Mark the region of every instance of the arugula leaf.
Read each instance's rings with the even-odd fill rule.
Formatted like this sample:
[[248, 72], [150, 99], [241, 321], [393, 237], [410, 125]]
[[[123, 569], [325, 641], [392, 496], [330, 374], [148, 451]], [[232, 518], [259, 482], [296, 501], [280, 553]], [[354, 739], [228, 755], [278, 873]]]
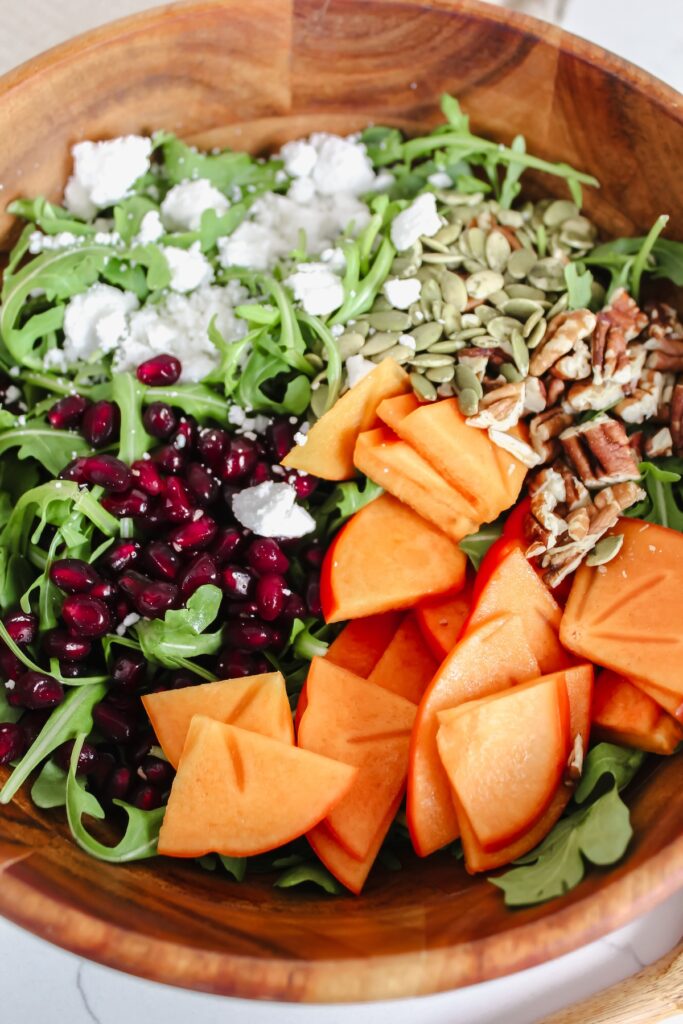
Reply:
[[157, 387], [146, 389], [143, 395], [143, 404], [146, 405], [158, 401], [166, 402], [181, 409], [188, 415], [192, 415], [202, 424], [212, 420], [224, 425], [228, 423], [228, 415], [229, 403], [215, 390], [201, 383], [194, 384], [178, 384], [167, 387]]
[[[330, 325], [343, 324], [370, 309], [382, 285], [389, 274], [396, 251], [388, 238], [384, 238], [378, 249], [371, 267], [367, 274], [359, 281], [355, 282], [355, 287], [350, 287], [345, 274], [344, 283], [345, 298], [343, 304], [330, 321]], [[347, 245], [345, 251], [352, 247]]]
[[477, 533], [467, 536], [461, 540], [458, 546], [468, 557], [474, 569], [478, 570], [485, 555], [496, 540], [501, 536], [503, 527], [502, 521], [497, 521], [483, 525]]
[[[188, 601], [186, 608], [167, 611], [163, 619], [141, 620], [135, 628], [142, 652], [149, 661], [171, 668], [184, 668], [189, 659], [216, 653], [222, 645], [222, 627], [212, 633], [204, 632], [217, 618], [222, 598], [222, 592], [218, 587], [208, 584], [198, 588]], [[193, 665], [192, 670], [211, 680], [215, 677], [198, 666]]]
[[187, 145], [172, 135], [166, 135], [161, 142], [164, 163], [163, 170], [172, 185], [197, 178], [205, 178], [222, 191], [227, 192], [237, 187], [256, 184], [265, 189], [277, 189], [276, 174], [283, 166], [282, 161], [272, 160], [259, 163], [247, 153], [225, 150], [217, 154], [204, 154]]
[[615, 239], [597, 246], [586, 257], [582, 257], [582, 262], [608, 271], [612, 278], [611, 291], [618, 285], [630, 286], [635, 298], [638, 292], [633, 290], [634, 286], [639, 287], [641, 274], [647, 271], [653, 278], [668, 279], [678, 286], [683, 286], [683, 242], [658, 237], [666, 223], [666, 218], [659, 217], [647, 236]]
[[75, 687], [68, 692], [63, 702], [54, 709], [35, 741], [17, 765], [0, 792], [0, 804], [8, 804], [34, 769], [65, 741], [76, 738], [80, 733], [86, 736], [92, 729], [92, 709], [103, 698], [107, 687], [102, 683], [87, 686]]
[[[683, 472], [683, 459], [665, 459], [660, 463], [644, 462], [640, 464], [641, 483], [648, 495], [644, 500], [624, 511], [624, 515], [637, 518], [683, 532], [683, 511], [678, 503], [681, 490], [680, 483]], [[677, 472], [680, 467], [681, 473]]]
[[42, 809], [48, 809], [66, 805], [66, 797], [67, 775], [53, 760], [47, 760], [43, 766], [31, 789], [31, 798], [36, 806]]
[[124, 199], [117, 204], [114, 209], [114, 230], [119, 234], [126, 244], [130, 244], [139, 231], [144, 217], [149, 212], [158, 211], [159, 206], [147, 196], [135, 195]]
[[403, 135], [398, 129], [385, 126], [372, 126], [361, 132], [361, 141], [365, 145], [367, 153], [375, 168], [382, 167], [400, 161], [402, 157]]
[[602, 742], [593, 747], [586, 758], [580, 782], [574, 795], [575, 802], [579, 804], [585, 803], [588, 798], [593, 795], [599, 783], [607, 777], [611, 777], [618, 791], [622, 790], [633, 778], [643, 764], [645, 754], [641, 751], [605, 742]]
[[273, 884], [277, 888], [290, 888], [304, 884], [312, 884], [322, 889], [330, 895], [337, 895], [344, 892], [343, 888], [323, 866], [318, 861], [307, 861], [295, 865], [284, 871]]
[[[500, 204], [503, 209], [509, 209], [521, 190], [521, 185], [519, 180], [524, 170], [524, 166], [520, 163], [511, 163], [508, 164], [507, 168], [500, 191]], [[523, 136], [517, 135], [513, 140], [511, 146], [511, 150], [516, 153], [526, 153], [526, 144]]]
[[90, 446], [80, 434], [65, 430], [57, 430], [44, 421], [33, 421], [23, 426], [15, 426], [0, 434], [0, 455], [12, 448], [17, 448], [19, 459], [33, 458], [40, 462], [51, 476], [57, 476], [72, 458], [90, 453]]
[[16, 199], [7, 206], [7, 213], [31, 222], [46, 234], [51, 235], [67, 232], [77, 236], [89, 236], [94, 234], [96, 230], [95, 226], [77, 219], [71, 212], [60, 206], [49, 202], [42, 197], [31, 199]]
[[338, 484], [330, 496], [318, 510], [312, 510], [314, 514], [317, 513], [323, 517], [331, 517], [327, 527], [328, 532], [335, 530], [357, 512], [384, 493], [383, 489], [368, 478], [363, 478], [359, 481], [354, 480]]
[[218, 859], [223, 867], [233, 878], [236, 882], [242, 882], [245, 877], [247, 868], [248, 858], [231, 857], [219, 854]]
[[153, 441], [144, 428], [141, 411], [146, 389], [132, 373], [117, 373], [113, 376], [112, 387], [112, 399], [118, 405], [121, 417], [119, 458], [129, 464], [141, 458], [149, 449]]
[[112, 847], [99, 842], [87, 831], [82, 821], [84, 814], [99, 820], [105, 819], [105, 813], [98, 801], [77, 777], [76, 770], [78, 759], [86, 734], [82, 733], [76, 737], [66, 784], [66, 805], [68, 822], [75, 842], [86, 852], [97, 859], [110, 863], [125, 863], [156, 856], [159, 832], [165, 812], [165, 806], [148, 812], [118, 800], [113, 801], [124, 810], [128, 819], [124, 835], [118, 843]]
[[329, 644], [316, 636], [311, 630], [315, 625], [320, 625], [319, 620], [311, 618], [304, 620], [296, 618], [292, 624], [287, 647], [291, 647], [295, 657], [309, 661], [314, 657], [323, 657], [327, 652]]
[[17, 721], [23, 713], [24, 708], [16, 708], [10, 705], [7, 699], [6, 691], [4, 686], [0, 686], [0, 723], [12, 723]]
[[592, 299], [592, 291], [593, 277], [590, 271], [576, 263], [571, 262], [563, 269], [568, 292], [568, 309], [579, 309], [588, 307]]

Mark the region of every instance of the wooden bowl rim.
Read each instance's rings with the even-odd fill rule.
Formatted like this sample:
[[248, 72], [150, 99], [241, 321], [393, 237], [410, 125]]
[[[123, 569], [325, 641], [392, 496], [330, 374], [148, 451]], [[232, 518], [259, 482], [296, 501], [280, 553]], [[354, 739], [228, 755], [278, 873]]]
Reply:
[[[473, 984], [523, 969], [568, 952], [623, 925], [662, 902], [683, 885], [683, 835], [642, 864], [580, 900], [543, 918], [550, 926], [541, 951], [535, 938], [537, 922], [515, 925], [515, 911], [511, 911], [508, 931], [454, 946], [376, 957], [316, 960], [316, 1002], [341, 1001], [345, 990], [353, 993], [358, 976], [363, 977], [364, 1001], [408, 997]], [[158, 982], [238, 997], [276, 999], [286, 988], [288, 979], [308, 962], [291, 958], [264, 959], [181, 945], [117, 926], [66, 904], [57, 892], [45, 892], [24, 882], [7, 869], [32, 855], [30, 850], [0, 862], [0, 914], [37, 935], [76, 954], [114, 968]], [[649, 98], [683, 121], [683, 96], [656, 77], [599, 46], [534, 17], [474, 0], [424, 0], [424, 6], [446, 11], [457, 10], [486, 21], [511, 26], [585, 62], [595, 64]], [[105, 46], [143, 28], [149, 32], [170, 17], [178, 19], [224, 7], [226, 15], [241, 9], [245, 0], [182, 0], [114, 21], [74, 37], [46, 51], [0, 77], [0, 100], [58, 65], [67, 64], [73, 56]], [[417, 0], [389, 0], [407, 6], [420, 6]]]

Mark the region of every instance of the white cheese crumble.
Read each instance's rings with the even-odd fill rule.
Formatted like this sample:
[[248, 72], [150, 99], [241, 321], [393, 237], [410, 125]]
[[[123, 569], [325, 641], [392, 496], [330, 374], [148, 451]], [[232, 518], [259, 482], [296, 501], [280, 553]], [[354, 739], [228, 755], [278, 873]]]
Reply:
[[385, 297], [392, 307], [399, 309], [408, 309], [411, 305], [419, 300], [421, 291], [421, 281], [417, 278], [391, 278], [386, 281], [383, 287], [383, 292]]
[[349, 387], [352, 388], [376, 368], [376, 364], [359, 354], [348, 356], [345, 363]]
[[116, 631], [119, 636], [123, 636], [126, 633], [127, 629], [136, 624], [140, 619], [139, 615], [131, 612], [122, 620], [116, 628]]
[[308, 140], [299, 140], [288, 143], [282, 148], [281, 154], [287, 173], [296, 179], [309, 178], [318, 195], [333, 195], [345, 193], [357, 196], [374, 188], [376, 177], [364, 144], [354, 138], [346, 138], [327, 133], [313, 133]]
[[450, 176], [445, 171], [436, 171], [428, 176], [427, 181], [430, 184], [434, 187], [447, 189], [453, 187], [453, 182]]
[[265, 432], [270, 423], [270, 419], [266, 416], [259, 414], [253, 416], [249, 416], [246, 410], [240, 406], [236, 405], [232, 405], [228, 410], [227, 418], [229, 423], [236, 427], [236, 432], [242, 434], [248, 432], [252, 432], [257, 435]]
[[[126, 330], [127, 315], [139, 307], [138, 298], [133, 294], [103, 283], [95, 283], [86, 291], [71, 298], [66, 307], [64, 318], [64, 334], [63, 357], [67, 366], [80, 360], [89, 361], [96, 353], [112, 351]], [[55, 356], [50, 362], [54, 365], [59, 365], [59, 358]]]
[[207, 210], [214, 210], [218, 216], [225, 214], [230, 206], [228, 199], [206, 179], [198, 179], [185, 181], [171, 188], [161, 204], [161, 217], [166, 228], [170, 231], [197, 231], [200, 227], [202, 214]]
[[292, 290], [296, 299], [300, 302], [304, 310], [311, 315], [325, 316], [337, 309], [342, 305], [344, 298], [344, 289], [339, 276], [329, 269], [328, 265], [321, 263], [302, 263], [298, 265], [296, 272], [289, 276], [285, 282]]
[[170, 288], [175, 292], [186, 293], [210, 284], [213, 279], [213, 270], [210, 263], [202, 253], [198, 241], [186, 250], [170, 246], [161, 247], [171, 272]]
[[140, 223], [138, 233], [133, 240], [133, 244], [145, 245], [155, 243], [166, 233], [159, 214], [156, 210], [151, 210], [144, 215]]
[[315, 530], [315, 521], [307, 511], [296, 504], [296, 492], [290, 484], [267, 481], [237, 493], [233, 496], [232, 503], [233, 513], [241, 525], [253, 531], [256, 536], [295, 539]]
[[442, 227], [442, 221], [437, 212], [435, 196], [431, 193], [426, 193], [419, 196], [406, 208], [398, 214], [392, 222], [390, 234], [392, 243], [399, 252], [407, 250], [422, 236], [432, 237]]
[[100, 142], [85, 141], [75, 145], [72, 149], [74, 169], [65, 189], [64, 198], [66, 208], [78, 216], [87, 219], [92, 219], [97, 210], [116, 204], [127, 196], [135, 182], [149, 170], [153, 142], [148, 138], [131, 135]]

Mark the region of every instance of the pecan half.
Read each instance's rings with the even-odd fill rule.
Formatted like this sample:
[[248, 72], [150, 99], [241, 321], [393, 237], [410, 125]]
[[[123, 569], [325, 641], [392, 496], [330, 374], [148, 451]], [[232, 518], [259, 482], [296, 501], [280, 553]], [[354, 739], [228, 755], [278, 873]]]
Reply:
[[660, 405], [664, 386], [664, 375], [656, 370], [646, 368], [642, 373], [636, 387], [632, 393], [617, 404], [615, 411], [625, 422], [632, 424], [641, 424], [644, 420], [654, 418]]
[[648, 324], [649, 316], [640, 309], [635, 301], [624, 288], [619, 288], [613, 295], [608, 306], [600, 314], [614, 327], [618, 328], [622, 332], [626, 342], [633, 340], [643, 331]]
[[671, 400], [670, 422], [669, 423], [673, 446], [675, 454], [680, 455], [683, 451], [683, 383], [676, 383], [673, 389]]
[[569, 354], [582, 341], [591, 335], [596, 325], [596, 316], [586, 308], [573, 311], [561, 313], [554, 317], [548, 326], [544, 339], [534, 351], [530, 361], [529, 372], [531, 376], [541, 376], [557, 363], [559, 359]]
[[637, 462], [622, 424], [604, 414], [584, 424], [570, 427], [560, 435], [560, 440], [566, 456], [586, 486], [591, 489], [614, 483], [638, 479], [639, 471]]
[[644, 454], [649, 458], [653, 458], [669, 456], [673, 453], [673, 441], [670, 429], [667, 427], [663, 427], [653, 435], [646, 438], [644, 442]]
[[589, 346], [585, 342], [579, 341], [571, 353], [560, 358], [550, 369], [551, 374], [564, 380], [583, 380], [591, 375], [591, 358]]
[[616, 380], [620, 383], [628, 383], [630, 376], [630, 365], [627, 353], [626, 337], [621, 327], [612, 324], [607, 312], [602, 311], [597, 314], [597, 323], [591, 339], [591, 360], [594, 380], [597, 385], [607, 381]]
[[648, 308], [649, 321], [645, 346], [649, 353], [647, 360], [647, 366], [657, 370], [677, 373], [683, 371], [683, 326], [675, 310], [666, 304], [661, 303]]
[[611, 407], [623, 397], [624, 393], [622, 385], [615, 381], [596, 384], [594, 380], [580, 381], [572, 385], [565, 399], [565, 408], [569, 408], [573, 413], [580, 413], [590, 411], [597, 411]]
[[549, 462], [559, 454], [560, 446], [558, 439], [561, 433], [571, 425], [573, 418], [569, 413], [565, 413], [558, 409], [548, 409], [533, 418], [529, 424], [529, 435], [532, 448], [540, 457], [543, 462]]
[[480, 400], [478, 414], [466, 418], [467, 425], [483, 429], [494, 428], [499, 431], [506, 431], [517, 425], [522, 414], [524, 406], [525, 385], [523, 381], [515, 383], [506, 383], [490, 391]]

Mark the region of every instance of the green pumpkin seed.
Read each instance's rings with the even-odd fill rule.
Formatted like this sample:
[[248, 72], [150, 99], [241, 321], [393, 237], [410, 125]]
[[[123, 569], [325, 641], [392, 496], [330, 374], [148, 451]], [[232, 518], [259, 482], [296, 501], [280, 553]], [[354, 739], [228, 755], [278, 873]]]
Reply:
[[320, 418], [325, 413], [327, 406], [329, 390], [328, 386], [324, 384], [320, 384], [317, 388], [313, 389], [311, 393], [311, 408], [316, 418]]
[[575, 248], [590, 247], [597, 236], [597, 230], [590, 220], [582, 216], [576, 216], [567, 220], [562, 224], [559, 236], [560, 240], [566, 244]]
[[538, 302], [543, 302], [546, 298], [545, 292], [540, 289], [525, 284], [515, 283], [507, 286], [507, 291], [510, 298], [522, 298], [531, 299]]
[[463, 258], [460, 254], [453, 252], [444, 253], [434, 252], [429, 253], [425, 253], [422, 258], [424, 264], [444, 266], [459, 266], [462, 262]]
[[543, 308], [537, 301], [525, 298], [511, 298], [502, 304], [501, 309], [506, 316], [514, 317], [524, 321], [533, 313], [540, 309], [542, 312]]
[[496, 315], [487, 323], [487, 331], [493, 338], [499, 341], [505, 341], [510, 339], [513, 332], [519, 329], [519, 321], [509, 316], [502, 316]]
[[486, 234], [480, 227], [471, 227], [464, 233], [469, 251], [464, 254], [474, 257], [482, 262], [485, 260], [485, 252]]
[[455, 370], [455, 368], [452, 364], [449, 366], [436, 367], [427, 369], [425, 375], [427, 379], [436, 384], [450, 383], [453, 378]]
[[446, 335], [450, 335], [456, 332], [461, 326], [461, 320], [460, 313], [449, 303], [443, 304], [440, 318], [443, 322], [444, 331]]
[[429, 353], [451, 354], [456, 352], [465, 346], [465, 341], [461, 341], [449, 338], [448, 340], [440, 341], [428, 347]]
[[500, 368], [500, 373], [508, 382], [513, 383], [520, 382], [524, 378], [517, 368], [510, 363], [503, 363]]
[[525, 278], [537, 259], [536, 254], [527, 248], [521, 248], [512, 253], [507, 263], [506, 269], [510, 276], [516, 279], [521, 280]]
[[[423, 247], [427, 252], [446, 253], [450, 252], [448, 245], [440, 241], [435, 237], [431, 238], [426, 236], [422, 236], [421, 240]], [[423, 252], [423, 259], [426, 254], [427, 253]]]
[[483, 396], [483, 389], [480, 380], [471, 368], [462, 363], [456, 366], [455, 371], [455, 383], [459, 391], [465, 390], [470, 391], [474, 394], [477, 401]]
[[586, 558], [586, 564], [589, 566], [601, 566], [612, 560], [618, 553], [623, 545], [624, 535], [613, 535], [599, 540]]
[[479, 318], [475, 313], [468, 313], [470, 312], [462, 314], [461, 319], [461, 323], [462, 329], [479, 328], [481, 325]]
[[435, 354], [428, 352], [413, 356], [411, 361], [413, 366], [421, 370], [453, 365], [454, 359], [453, 355], [441, 354]]
[[544, 291], [559, 291], [566, 287], [564, 275], [564, 263], [559, 259], [552, 257], [546, 257], [537, 261], [528, 274], [528, 279], [532, 285]]
[[409, 315], [402, 311], [392, 309], [390, 310], [365, 314], [364, 317], [368, 324], [377, 331], [403, 331], [407, 329], [411, 326], [411, 321]]
[[451, 245], [457, 240], [462, 230], [462, 224], [457, 222], [445, 226], [439, 229], [434, 238], [444, 245]]
[[542, 216], [542, 220], [546, 227], [551, 228], [558, 227], [569, 219], [577, 217], [579, 213], [578, 209], [574, 203], [568, 200], [556, 200], [550, 202], [543, 212]]
[[312, 352], [308, 352], [306, 356], [307, 360], [315, 370], [321, 370], [325, 365], [325, 361], [317, 354]]
[[410, 375], [411, 386], [418, 397], [425, 401], [435, 401], [437, 398], [437, 392], [434, 384], [421, 374], [413, 371]]
[[524, 219], [522, 213], [516, 210], [499, 210], [497, 213], [497, 219], [503, 226], [515, 229], [523, 227]]
[[512, 355], [516, 366], [520, 373], [523, 377], [528, 374], [529, 364], [529, 353], [523, 338], [521, 330], [517, 330], [512, 333], [511, 344]]
[[461, 414], [467, 417], [475, 415], [478, 411], [479, 399], [475, 391], [466, 388], [458, 392], [458, 404]]
[[370, 330], [370, 325], [366, 320], [358, 319], [357, 320], [349, 321], [347, 325], [347, 329], [351, 329], [354, 333], [358, 333], [364, 338], [368, 337]]
[[425, 302], [441, 301], [442, 296], [441, 290], [437, 281], [432, 275], [429, 278], [423, 282], [421, 290], [421, 299]]
[[419, 351], [428, 348], [436, 342], [440, 340], [443, 334], [443, 325], [436, 322], [429, 322], [413, 327], [410, 332], [416, 343], [416, 350]]
[[415, 261], [410, 257], [401, 256], [394, 259], [391, 268], [390, 276], [400, 278], [410, 276]]
[[497, 316], [497, 312], [493, 307], [486, 305], [480, 305], [474, 308], [474, 316], [475, 314], [482, 325], [486, 325]]
[[500, 309], [505, 302], [507, 302], [510, 297], [506, 289], [501, 289], [488, 296], [489, 303]]
[[343, 334], [336, 339], [336, 343], [340, 356], [344, 360], [351, 356], [359, 353], [363, 347], [365, 340], [361, 334], [356, 332], [351, 331]]
[[545, 318], [541, 318], [537, 322], [528, 336], [526, 340], [527, 347], [530, 351], [536, 348], [544, 338], [547, 328], [547, 322]]
[[441, 292], [445, 301], [453, 306], [458, 311], [462, 311], [465, 307], [468, 300], [467, 289], [464, 282], [460, 276], [444, 269], [440, 276], [440, 286]]
[[370, 357], [385, 352], [397, 343], [400, 336], [400, 332], [390, 332], [378, 332], [366, 341], [361, 351], [362, 356]]
[[402, 344], [398, 344], [382, 353], [382, 358], [391, 358], [401, 365], [411, 361], [414, 356], [414, 350], [410, 347]]
[[467, 329], [461, 330], [456, 333], [455, 338], [460, 341], [467, 341], [476, 338], [480, 338], [486, 335], [486, 329], [483, 327], [479, 327], [475, 328], [473, 327]]
[[568, 293], [564, 292], [548, 310], [545, 317], [550, 320], [555, 316], [567, 309], [568, 303]]
[[390, 311], [394, 308], [388, 300], [382, 295], [378, 295], [375, 299], [372, 306], [371, 313], [386, 312]]
[[511, 245], [506, 236], [499, 231], [491, 231], [488, 236], [485, 245], [485, 253], [486, 261], [490, 269], [497, 272], [502, 272], [505, 270], [507, 263], [512, 251]]
[[528, 338], [531, 333], [538, 322], [543, 318], [543, 314], [542, 310], [538, 309], [528, 317], [524, 325], [523, 332], [523, 337]]
[[425, 314], [421, 307], [419, 302], [410, 306], [408, 312], [413, 326], [423, 323], [425, 320]]

